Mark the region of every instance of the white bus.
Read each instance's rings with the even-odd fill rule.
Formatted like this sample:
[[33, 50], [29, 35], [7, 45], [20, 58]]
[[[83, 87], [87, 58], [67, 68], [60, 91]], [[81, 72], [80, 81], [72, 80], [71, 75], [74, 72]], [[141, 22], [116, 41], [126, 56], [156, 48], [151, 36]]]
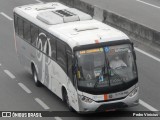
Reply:
[[71, 111], [73, 109], [80, 113], [85, 112], [103, 111], [123, 108], [138, 105], [139, 97], [138, 75], [136, 63], [136, 57], [133, 44], [125, 34], [120, 31], [94, 19], [91, 16], [76, 9], [68, 7], [62, 4], [55, 2], [50, 3], [44, 3], [21, 6], [14, 9], [15, 47], [21, 64], [32, 73], [36, 86], [44, 85], [66, 103]]

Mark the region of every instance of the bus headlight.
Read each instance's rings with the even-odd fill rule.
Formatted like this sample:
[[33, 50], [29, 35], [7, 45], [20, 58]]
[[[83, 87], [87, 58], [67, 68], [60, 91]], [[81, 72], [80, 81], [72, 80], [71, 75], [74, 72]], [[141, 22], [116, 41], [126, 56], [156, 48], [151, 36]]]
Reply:
[[138, 92], [139, 88], [139, 87], [135, 88], [129, 95], [129, 97], [132, 97], [133, 96]]
[[87, 103], [92, 103], [93, 101], [93, 100], [89, 98], [82, 95], [79, 95], [79, 98], [83, 101]]

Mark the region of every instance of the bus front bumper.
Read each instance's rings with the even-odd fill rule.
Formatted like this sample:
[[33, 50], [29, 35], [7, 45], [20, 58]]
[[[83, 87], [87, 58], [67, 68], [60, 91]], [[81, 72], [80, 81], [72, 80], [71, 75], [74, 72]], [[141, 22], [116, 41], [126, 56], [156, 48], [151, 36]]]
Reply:
[[94, 101], [90, 103], [85, 102], [79, 99], [79, 113], [91, 112], [100, 111], [106, 111], [118, 109], [122, 109], [127, 107], [131, 107], [135, 106], [139, 104], [139, 88], [138, 91], [132, 96], [128, 95], [126, 98], [118, 100], [105, 102], [96, 102]]

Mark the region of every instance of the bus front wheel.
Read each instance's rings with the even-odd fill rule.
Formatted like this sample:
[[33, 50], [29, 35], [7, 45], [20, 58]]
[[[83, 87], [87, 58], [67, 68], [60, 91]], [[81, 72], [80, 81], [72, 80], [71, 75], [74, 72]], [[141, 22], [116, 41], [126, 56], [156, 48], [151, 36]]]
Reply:
[[73, 111], [73, 109], [69, 102], [69, 100], [67, 92], [64, 88], [63, 90], [63, 99], [65, 103], [66, 103], [69, 110], [72, 111]]

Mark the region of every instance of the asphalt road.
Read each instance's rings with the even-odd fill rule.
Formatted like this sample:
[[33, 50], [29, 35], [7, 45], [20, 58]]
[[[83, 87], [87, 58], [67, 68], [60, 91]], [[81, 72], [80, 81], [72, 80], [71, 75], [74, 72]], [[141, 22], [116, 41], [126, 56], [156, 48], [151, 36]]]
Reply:
[[[12, 11], [14, 7], [27, 4], [34, 3], [38, 2], [34, 0], [2, 0], [0, 2], [0, 111], [68, 111], [67, 107], [65, 106], [63, 102], [46, 88], [44, 87], [38, 88], [35, 86], [31, 75], [25, 71], [23, 67], [20, 64], [16, 55], [14, 46], [13, 25], [13, 16]], [[137, 52], [137, 62], [139, 74], [140, 96], [141, 102], [139, 106], [125, 109], [125, 110], [130, 111], [150, 111], [154, 109], [160, 110], [160, 106], [159, 102], [160, 98], [160, 94], [159, 93], [160, 89], [159, 84], [160, 86], [160, 59], [154, 57], [147, 53], [142, 50], [137, 49], [136, 54]], [[71, 118], [63, 117], [61, 118], [45, 118], [43, 119], [69, 120], [73, 120], [77, 119], [79, 120], [92, 119], [88, 118], [81, 117]], [[130, 118], [136, 120], [143, 119], [141, 120], [148, 119], [159, 119], [157, 118], [133, 118], [134, 117]], [[119, 118], [115, 117], [113, 118], [107, 118], [108, 119], [113, 119], [127, 120], [128, 118]], [[106, 118], [96, 118], [94, 116], [93, 120], [102, 119], [106, 119]], [[38, 103], [39, 100], [42, 103]], [[110, 0], [105, 0], [108, 1]]]

